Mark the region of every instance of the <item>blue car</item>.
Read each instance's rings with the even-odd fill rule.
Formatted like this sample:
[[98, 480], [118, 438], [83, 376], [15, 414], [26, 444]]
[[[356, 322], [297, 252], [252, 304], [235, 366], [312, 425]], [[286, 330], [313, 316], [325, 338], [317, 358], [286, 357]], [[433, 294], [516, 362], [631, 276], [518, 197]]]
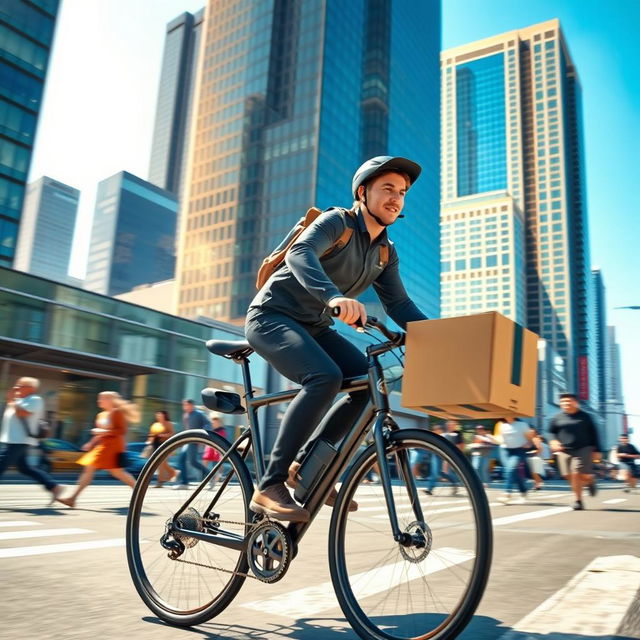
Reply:
[[141, 471], [147, 461], [147, 459], [140, 456], [145, 446], [145, 442], [131, 442], [127, 444], [126, 450], [127, 458], [126, 471], [137, 478]]

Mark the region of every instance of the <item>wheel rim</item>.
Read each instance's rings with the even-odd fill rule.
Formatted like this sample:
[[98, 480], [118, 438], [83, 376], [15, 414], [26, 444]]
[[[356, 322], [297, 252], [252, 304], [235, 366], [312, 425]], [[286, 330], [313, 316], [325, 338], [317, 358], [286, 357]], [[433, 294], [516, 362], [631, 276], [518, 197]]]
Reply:
[[[203, 437], [188, 438], [169, 443], [154, 455], [139, 477], [133, 496], [127, 531], [131, 573], [137, 588], [147, 603], [160, 615], [166, 614], [168, 618], [198, 615], [220, 605], [221, 601], [235, 594], [247, 570], [245, 553], [226, 548], [180, 534], [173, 535], [170, 531], [174, 516], [197, 487], [203, 474], [190, 467], [191, 483], [189, 489], [173, 490], [170, 485], [154, 489], [154, 475], [167, 459], [175, 469], [181, 449], [188, 443], [199, 447], [197, 460], [201, 459], [203, 445], [207, 445], [222, 453], [221, 447]], [[246, 484], [240, 480], [234, 459], [230, 459], [215, 490], [204, 488], [178, 519], [182, 528], [198, 531], [223, 530], [244, 537], [249, 516]], [[184, 551], [173, 560], [169, 555], [177, 540]], [[204, 518], [214, 501], [214, 505], [209, 518]], [[220, 489], [227, 476], [226, 487]], [[198, 483], [194, 482], [197, 473]]]
[[430, 497], [425, 492], [427, 480], [417, 480], [418, 498], [423, 511], [424, 521], [417, 520], [406, 490], [406, 484], [395, 475], [392, 482], [401, 532], [424, 534], [425, 547], [405, 547], [393, 541], [382, 486], [363, 482], [369, 473], [375, 460], [373, 451], [350, 479], [341, 493], [340, 500], [355, 499], [361, 507], [357, 512], [349, 512], [345, 509], [339, 511], [334, 545], [336, 558], [335, 577], [338, 582], [338, 597], [347, 617], [368, 636], [374, 638], [445, 638], [455, 629], [464, 625], [475, 609], [483, 590], [491, 552], [490, 543], [479, 530], [483, 527], [482, 505], [473, 507], [471, 496], [484, 500], [484, 493], [477, 494], [478, 486], [473, 470], [460, 468], [455, 458], [445, 456], [427, 440], [407, 440], [388, 449], [387, 460], [398, 462], [398, 451], [412, 452], [412, 461], [430, 455], [437, 456], [440, 463], [446, 461], [454, 472], [460, 487], [454, 497], [450, 486], [441, 481]]

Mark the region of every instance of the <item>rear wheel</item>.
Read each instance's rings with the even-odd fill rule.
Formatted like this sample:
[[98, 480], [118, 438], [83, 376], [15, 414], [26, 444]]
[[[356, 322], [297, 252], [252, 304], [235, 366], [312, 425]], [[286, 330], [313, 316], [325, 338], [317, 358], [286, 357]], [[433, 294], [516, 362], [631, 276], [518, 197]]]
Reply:
[[[475, 473], [465, 458], [455, 447], [439, 436], [421, 430], [401, 430], [390, 434], [386, 452], [386, 462], [393, 474], [392, 485], [396, 513], [404, 539], [401, 543], [394, 540], [382, 486], [370, 482], [368, 477], [377, 461], [373, 445], [367, 448], [355, 461], [343, 483], [332, 517], [329, 542], [329, 557], [332, 580], [343, 612], [358, 634], [365, 639], [443, 639], [456, 637], [471, 619], [481, 599], [489, 574], [492, 552], [492, 532], [489, 509], [485, 493]], [[411, 501], [404, 469], [414, 476], [417, 489], [417, 500]], [[359, 511], [349, 512], [348, 506], [351, 499], [358, 501]], [[432, 488], [428, 477], [438, 475], [438, 484]]]
[[[164, 621], [177, 625], [188, 626], [202, 623], [219, 614], [232, 601], [244, 582], [248, 567], [246, 555], [242, 550], [231, 549], [171, 531], [171, 523], [176, 520], [182, 529], [210, 533], [228, 533], [245, 537], [253, 514], [248, 507], [253, 488], [249, 473], [243, 460], [234, 452], [224, 464], [220, 478], [212, 488], [200, 478], [187, 489], [174, 490], [171, 486], [153, 487], [153, 476], [166, 460], [175, 467], [179, 456], [186, 446], [198, 448], [198, 459], [202, 459], [202, 448], [207, 445], [223, 456], [229, 445], [224, 439], [214, 434], [194, 430], [183, 432], [171, 438], [154, 453], [141, 472], [133, 492], [127, 522], [127, 555], [130, 572], [137, 591], [147, 606]], [[185, 502], [193, 495], [193, 501], [184, 509]]]

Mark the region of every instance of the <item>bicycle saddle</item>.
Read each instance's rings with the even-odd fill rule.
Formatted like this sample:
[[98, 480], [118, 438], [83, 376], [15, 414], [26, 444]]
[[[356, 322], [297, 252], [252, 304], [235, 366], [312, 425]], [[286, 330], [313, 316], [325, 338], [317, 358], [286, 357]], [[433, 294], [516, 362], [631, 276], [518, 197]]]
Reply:
[[252, 354], [254, 350], [252, 348], [246, 340], [242, 341], [232, 341], [211, 339], [206, 342], [206, 348], [213, 354], [229, 358], [235, 360], [245, 358]]

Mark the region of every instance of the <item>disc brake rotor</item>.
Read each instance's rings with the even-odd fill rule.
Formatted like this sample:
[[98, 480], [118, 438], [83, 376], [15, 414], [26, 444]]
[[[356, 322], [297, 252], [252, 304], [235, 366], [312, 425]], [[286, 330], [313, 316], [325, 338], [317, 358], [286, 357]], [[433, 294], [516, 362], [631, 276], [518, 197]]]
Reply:
[[433, 538], [431, 530], [427, 524], [423, 522], [414, 521], [405, 527], [404, 533], [410, 534], [414, 540], [414, 544], [407, 546], [400, 545], [400, 552], [406, 560], [412, 563], [418, 563], [423, 561], [429, 554], [431, 550], [433, 542]]

